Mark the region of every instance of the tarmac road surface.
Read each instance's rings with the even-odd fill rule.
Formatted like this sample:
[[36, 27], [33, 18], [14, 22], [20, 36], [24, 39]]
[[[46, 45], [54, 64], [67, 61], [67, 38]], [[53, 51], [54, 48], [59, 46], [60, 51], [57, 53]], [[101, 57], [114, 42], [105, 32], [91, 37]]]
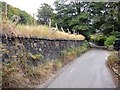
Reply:
[[111, 74], [107, 66], [106, 65], [106, 61], [109, 54], [109, 52], [104, 50], [96, 49], [91, 49], [91, 50], [81, 56], [74, 61], [73, 62], [70, 66], [63, 71], [54, 81], [49, 84], [47, 88], [115, 88], [114, 82]]

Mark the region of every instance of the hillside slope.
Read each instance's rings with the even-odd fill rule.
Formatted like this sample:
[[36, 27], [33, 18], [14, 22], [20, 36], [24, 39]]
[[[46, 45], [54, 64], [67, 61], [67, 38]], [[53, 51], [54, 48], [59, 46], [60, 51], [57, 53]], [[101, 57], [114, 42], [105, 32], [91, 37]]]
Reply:
[[[8, 18], [10, 21], [10, 18], [14, 15], [20, 16], [21, 20], [20, 21], [21, 24], [32, 24], [33, 22], [31, 21], [35, 20], [31, 15], [26, 12], [21, 10], [18, 8], [12, 6], [8, 4]], [[3, 12], [4, 12], [5, 8], [5, 2], [1, 2], [0, 0], [0, 11], [2, 11], [2, 12], [0, 12], [1, 15], [2, 13]]]

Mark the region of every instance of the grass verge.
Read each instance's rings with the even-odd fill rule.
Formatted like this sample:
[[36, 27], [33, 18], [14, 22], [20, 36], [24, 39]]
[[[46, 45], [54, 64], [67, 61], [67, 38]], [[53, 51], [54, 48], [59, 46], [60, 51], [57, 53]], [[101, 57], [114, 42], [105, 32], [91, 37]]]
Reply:
[[118, 53], [116, 52], [112, 52], [110, 56], [108, 57], [107, 64], [110, 69], [115, 73], [115, 78], [118, 84], [117, 86], [120, 86], [120, 58], [118, 57]]

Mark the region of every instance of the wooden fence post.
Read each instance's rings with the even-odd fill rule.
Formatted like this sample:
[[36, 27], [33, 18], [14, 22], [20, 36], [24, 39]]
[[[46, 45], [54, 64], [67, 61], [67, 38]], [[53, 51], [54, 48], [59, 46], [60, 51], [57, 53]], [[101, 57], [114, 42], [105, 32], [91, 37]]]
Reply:
[[[35, 14], [33, 14], [33, 20], [32, 18], [33, 24], [34, 26], [35, 24], [35, 19], [34, 21], [35, 17]], [[32, 23], [31, 22], [31, 24], [32, 24]]]
[[63, 28], [61, 27], [62, 32], [65, 32]]
[[52, 21], [53, 20], [49, 19], [49, 28], [51, 28], [51, 25]]

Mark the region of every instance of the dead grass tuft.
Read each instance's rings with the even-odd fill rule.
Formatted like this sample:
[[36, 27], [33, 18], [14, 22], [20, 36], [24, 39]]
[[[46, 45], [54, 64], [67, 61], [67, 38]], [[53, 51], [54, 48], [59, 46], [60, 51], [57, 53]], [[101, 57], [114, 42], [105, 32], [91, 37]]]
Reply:
[[52, 28], [47, 27], [49, 26], [41, 26], [43, 25], [39, 26], [35, 26], [31, 25], [32, 26], [26, 25], [18, 25], [15, 29], [14, 26], [12, 24], [8, 23], [4, 24], [1, 24], [0, 27], [1, 28], [0, 33], [2, 34], [6, 34], [10, 36], [12, 35], [16, 36], [27, 37], [34, 37], [38, 38], [51, 39], [60, 39], [75, 40], [83, 40], [86, 38], [82, 35], [76, 35], [67, 33], [60, 31], [53, 31]]

